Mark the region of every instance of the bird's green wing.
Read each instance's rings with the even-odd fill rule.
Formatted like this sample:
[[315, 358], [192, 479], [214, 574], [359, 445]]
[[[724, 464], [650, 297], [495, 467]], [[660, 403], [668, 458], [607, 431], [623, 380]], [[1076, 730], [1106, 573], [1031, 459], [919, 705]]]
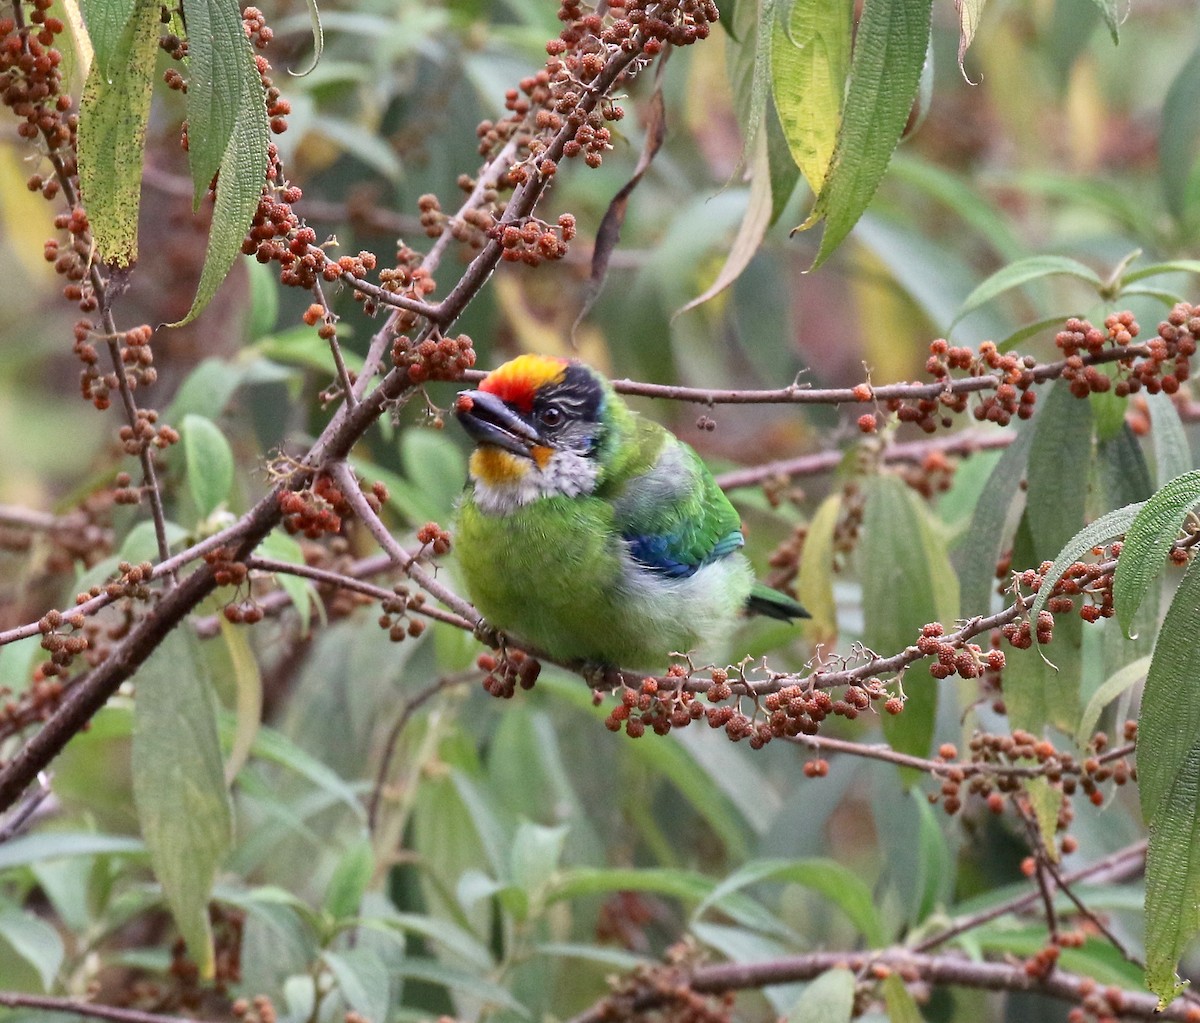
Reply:
[[695, 451], [657, 426], [643, 421], [639, 426], [640, 450], [646, 455], [642, 464], [612, 484], [615, 527], [629, 544], [631, 556], [649, 570], [673, 577], [686, 577], [705, 564], [725, 556], [744, 545], [739, 516]]

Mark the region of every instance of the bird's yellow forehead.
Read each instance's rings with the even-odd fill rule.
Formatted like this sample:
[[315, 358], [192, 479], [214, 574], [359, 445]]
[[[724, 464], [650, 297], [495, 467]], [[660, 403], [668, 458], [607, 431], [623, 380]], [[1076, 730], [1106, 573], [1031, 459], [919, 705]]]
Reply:
[[528, 472], [531, 464], [528, 460], [506, 450], [488, 445], [476, 447], [470, 458], [469, 470], [473, 479], [490, 487], [498, 487], [517, 482]]
[[480, 384], [480, 389], [495, 395], [510, 405], [527, 411], [531, 406], [534, 395], [545, 385], [561, 382], [570, 364], [565, 359], [535, 354], [526, 354], [509, 361], [490, 373]]

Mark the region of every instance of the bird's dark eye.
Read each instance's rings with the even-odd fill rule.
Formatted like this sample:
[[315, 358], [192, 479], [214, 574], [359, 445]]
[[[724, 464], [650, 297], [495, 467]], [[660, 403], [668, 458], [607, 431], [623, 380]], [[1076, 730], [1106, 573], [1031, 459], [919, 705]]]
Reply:
[[551, 405], [542, 410], [538, 414], [538, 418], [542, 425], [548, 428], [554, 428], [560, 426], [564, 417], [561, 409], [556, 406]]

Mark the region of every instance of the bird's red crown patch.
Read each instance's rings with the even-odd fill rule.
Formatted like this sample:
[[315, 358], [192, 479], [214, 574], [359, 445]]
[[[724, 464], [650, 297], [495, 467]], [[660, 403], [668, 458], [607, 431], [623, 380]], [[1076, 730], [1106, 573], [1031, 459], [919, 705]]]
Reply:
[[480, 384], [480, 389], [496, 396], [508, 404], [524, 412], [529, 412], [536, 394], [543, 386], [559, 382], [565, 374], [569, 363], [566, 359], [534, 354], [526, 354], [509, 361], [490, 373]]

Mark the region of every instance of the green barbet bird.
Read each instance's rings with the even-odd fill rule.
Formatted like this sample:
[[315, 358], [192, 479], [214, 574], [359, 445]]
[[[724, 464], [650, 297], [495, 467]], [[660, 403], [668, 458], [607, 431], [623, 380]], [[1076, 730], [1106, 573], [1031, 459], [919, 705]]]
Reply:
[[470, 477], [459, 509], [456, 546], [470, 598], [489, 623], [557, 659], [605, 667], [660, 668], [672, 651], [686, 652], [727, 633], [745, 612], [787, 620], [808, 615], [795, 600], [756, 581], [744, 554], [740, 518], [696, 452], [658, 424], [632, 411], [601, 375], [578, 361], [524, 354], [490, 373], [477, 389], [460, 393], [454, 410], [476, 446], [469, 463]]

